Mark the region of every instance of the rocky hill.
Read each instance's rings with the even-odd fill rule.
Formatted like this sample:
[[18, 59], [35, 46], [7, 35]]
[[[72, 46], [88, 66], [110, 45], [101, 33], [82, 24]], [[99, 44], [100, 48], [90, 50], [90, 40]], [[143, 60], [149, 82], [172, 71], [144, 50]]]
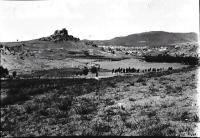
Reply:
[[40, 70], [50, 68], [55, 68], [68, 67], [72, 65], [68, 62], [66, 62], [66, 59], [73, 58], [77, 58], [81, 57], [82, 58], [86, 58], [91, 55], [95, 55], [100, 53], [98, 52], [98, 47], [91, 42], [89, 41], [80, 41], [80, 39], [68, 34], [68, 32], [65, 28], [60, 30], [56, 30], [53, 34], [47, 37], [44, 37], [27, 41], [15, 42], [0, 42], [1, 64], [3, 67], [7, 68], [11, 72], [15, 70], [19, 73], [26, 73], [24, 72], [30, 73], [30, 71], [35, 70]]
[[66, 41], [70, 40], [71, 41], [79, 41], [80, 39], [75, 37], [71, 35], [68, 35], [68, 31], [64, 28], [61, 30], [57, 30], [53, 33], [55, 34], [53, 34], [48, 37], [44, 37], [39, 39], [39, 40], [44, 41], [54, 41], [52, 42]]
[[105, 40], [101, 41], [99, 40], [95, 41], [96, 44], [101, 45], [114, 45], [131, 46], [155, 46], [164, 45], [168, 45], [176, 43], [194, 42], [197, 42], [197, 34], [192, 32], [190, 33], [175, 33], [160, 31], [150, 31], [152, 32], [147, 32], [136, 34], [132, 34], [127, 36], [119, 37], [114, 38], [110, 40]]
[[[50, 36], [32, 40], [19, 42], [0, 42], [1, 60], [1, 65], [6, 68], [10, 71], [15, 70], [22, 73], [29, 72], [33, 70], [37, 70], [53, 68], [69, 67], [72, 65], [64, 59], [75, 58], [82, 58], [80, 59], [87, 58], [85, 59], [92, 58], [114, 58], [118, 59], [119, 58], [124, 57], [125, 53], [121, 52], [110, 53], [109, 51], [103, 51], [99, 45], [113, 45], [136, 46], [140, 46], [144, 45], [151, 46], [168, 45], [176, 43], [197, 41], [197, 35], [194, 33], [178, 33], [158, 32], [156, 31], [130, 35], [125, 37], [118, 37], [110, 40], [100, 41], [78, 40], [80, 39], [68, 34], [68, 32], [65, 28], [60, 30], [57, 30]], [[185, 51], [181, 50], [184, 55], [189, 51], [191, 53], [190, 48], [191, 50], [192, 45], [188, 45], [189, 48], [184, 48]], [[175, 48], [180, 52], [179, 47], [183, 48], [182, 44], [181, 46]], [[176, 51], [172, 53], [177, 53]]]

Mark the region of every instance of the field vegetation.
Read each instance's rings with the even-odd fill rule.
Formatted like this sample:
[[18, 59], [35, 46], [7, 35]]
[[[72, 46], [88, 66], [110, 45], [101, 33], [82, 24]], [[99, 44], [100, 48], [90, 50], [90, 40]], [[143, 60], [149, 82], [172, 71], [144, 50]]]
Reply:
[[[1, 127], [0, 131], [1, 137], [18, 137], [41, 136], [138, 136], [196, 136], [196, 126], [200, 123], [197, 106], [197, 72], [199, 61], [197, 51], [197, 35], [194, 33], [172, 33], [157, 31], [135, 34], [103, 41], [78, 40], [80, 39], [68, 34], [67, 30], [63, 28], [62, 30], [56, 30], [52, 35], [33, 40], [18, 42], [0, 42], [1, 62]], [[149, 63], [143, 61], [147, 56]], [[152, 63], [152, 61], [160, 62], [162, 63]]]
[[196, 136], [195, 129], [199, 119], [197, 112], [196, 86], [196, 73], [197, 67], [191, 67], [160, 72], [153, 72], [142, 74], [138, 74], [130, 76], [117, 76], [110, 78], [106, 78], [98, 80], [94, 79], [65, 79], [41, 79], [19, 80], [14, 79], [1, 81], [1, 94], [6, 95], [1, 100], [1, 136], [60, 136], [79, 135], [83, 136], [87, 135], [100, 136], [110, 135], [127, 136]]

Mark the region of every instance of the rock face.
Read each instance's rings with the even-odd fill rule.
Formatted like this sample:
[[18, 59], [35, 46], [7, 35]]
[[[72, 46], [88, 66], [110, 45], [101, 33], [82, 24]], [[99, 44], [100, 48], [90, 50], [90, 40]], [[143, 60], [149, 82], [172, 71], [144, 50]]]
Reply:
[[41, 41], [51, 41], [55, 42], [66, 41], [78, 41], [81, 39], [71, 36], [73, 35], [68, 35], [68, 31], [64, 28], [61, 30], [56, 30], [52, 35], [48, 37], [44, 37], [39, 39]]

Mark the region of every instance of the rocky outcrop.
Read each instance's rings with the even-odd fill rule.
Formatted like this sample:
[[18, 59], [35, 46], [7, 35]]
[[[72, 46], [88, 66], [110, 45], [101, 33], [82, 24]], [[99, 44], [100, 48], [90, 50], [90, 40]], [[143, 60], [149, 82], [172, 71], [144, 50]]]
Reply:
[[53, 34], [48, 37], [44, 37], [39, 39], [41, 41], [51, 41], [55, 42], [66, 41], [78, 41], [81, 39], [71, 36], [73, 35], [68, 35], [68, 31], [64, 28], [61, 30], [57, 30], [53, 33], [55, 34]]

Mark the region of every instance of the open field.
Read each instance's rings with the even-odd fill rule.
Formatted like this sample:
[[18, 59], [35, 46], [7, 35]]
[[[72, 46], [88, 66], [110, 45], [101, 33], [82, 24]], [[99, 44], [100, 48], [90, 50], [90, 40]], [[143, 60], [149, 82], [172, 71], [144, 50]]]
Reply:
[[110, 40], [102, 41], [81, 40], [68, 34], [68, 32], [65, 28], [61, 30], [57, 30], [50, 36], [28, 41], [16, 42], [0, 42], [1, 62], [1, 127], [0, 132], [2, 137], [21, 136], [61, 136], [82, 135], [103, 136], [107, 135], [122, 136], [196, 136], [195, 129], [200, 120], [197, 114], [197, 70], [199, 67], [199, 59], [197, 51], [198, 44], [195, 33], [171, 33], [158, 31], [148, 32], [122, 37], [118, 37]]
[[1, 136], [53, 136], [76, 135], [97, 135], [142, 136], [195, 136], [195, 128], [199, 120], [197, 113], [197, 101], [196, 97], [197, 93], [196, 86], [197, 88], [197, 67], [188, 67], [190, 68], [178, 69], [170, 71], [154, 72], [143, 74], [138, 74], [130, 76], [119, 76], [97, 80], [93, 79], [83, 79], [37, 80], [14, 80], [10, 82], [6, 81], [2, 81], [2, 89], [8, 98], [2, 104], [1, 113]]
[[157, 136], [200, 137], [200, 87], [199, 83], [200, 59], [200, 34], [198, 20], [200, 11], [198, 6], [200, 0], [102, 0], [58, 0], [0, 0], [0, 101], [1, 107], [0, 138], [14, 137], [82, 136]]
[[[17, 70], [18, 74], [29, 73], [33, 70], [38, 70], [58, 68], [70, 68], [77, 67], [80, 65], [84, 65], [87, 63], [95, 62], [101, 65], [103, 69], [110, 69], [117, 66], [128, 66], [136, 65], [141, 67], [162, 65], [164, 63], [148, 63], [138, 63], [137, 59], [131, 60], [134, 58], [141, 58], [146, 59], [153, 62], [159, 61], [160, 62], [168, 62], [163, 56], [157, 57], [159, 55], [170, 55], [174, 58], [169, 62], [173, 62], [177, 59], [177, 64], [174, 64], [174, 67], [178, 66], [184, 66], [178, 63], [181, 63], [187, 59], [190, 61], [196, 60], [195, 64], [199, 63], [198, 62], [197, 53], [198, 44], [194, 43], [175, 44], [169, 47], [165, 46], [153, 48], [149, 47], [130, 47], [128, 48], [124, 46], [116, 47], [118, 46], [109, 46], [105, 48], [100, 46], [95, 46], [89, 45], [83, 41], [76, 42], [70, 41], [65, 41], [57, 43], [47, 41], [31, 40], [32, 41], [0, 43], [1, 47], [1, 65], [8, 69], [8, 70], [12, 72]], [[149, 54], [151, 55], [153, 54], [155, 56], [146, 56]], [[172, 63], [165, 63], [169, 65]], [[101, 62], [97, 61], [101, 59]], [[114, 62], [108, 62], [112, 60]]]

